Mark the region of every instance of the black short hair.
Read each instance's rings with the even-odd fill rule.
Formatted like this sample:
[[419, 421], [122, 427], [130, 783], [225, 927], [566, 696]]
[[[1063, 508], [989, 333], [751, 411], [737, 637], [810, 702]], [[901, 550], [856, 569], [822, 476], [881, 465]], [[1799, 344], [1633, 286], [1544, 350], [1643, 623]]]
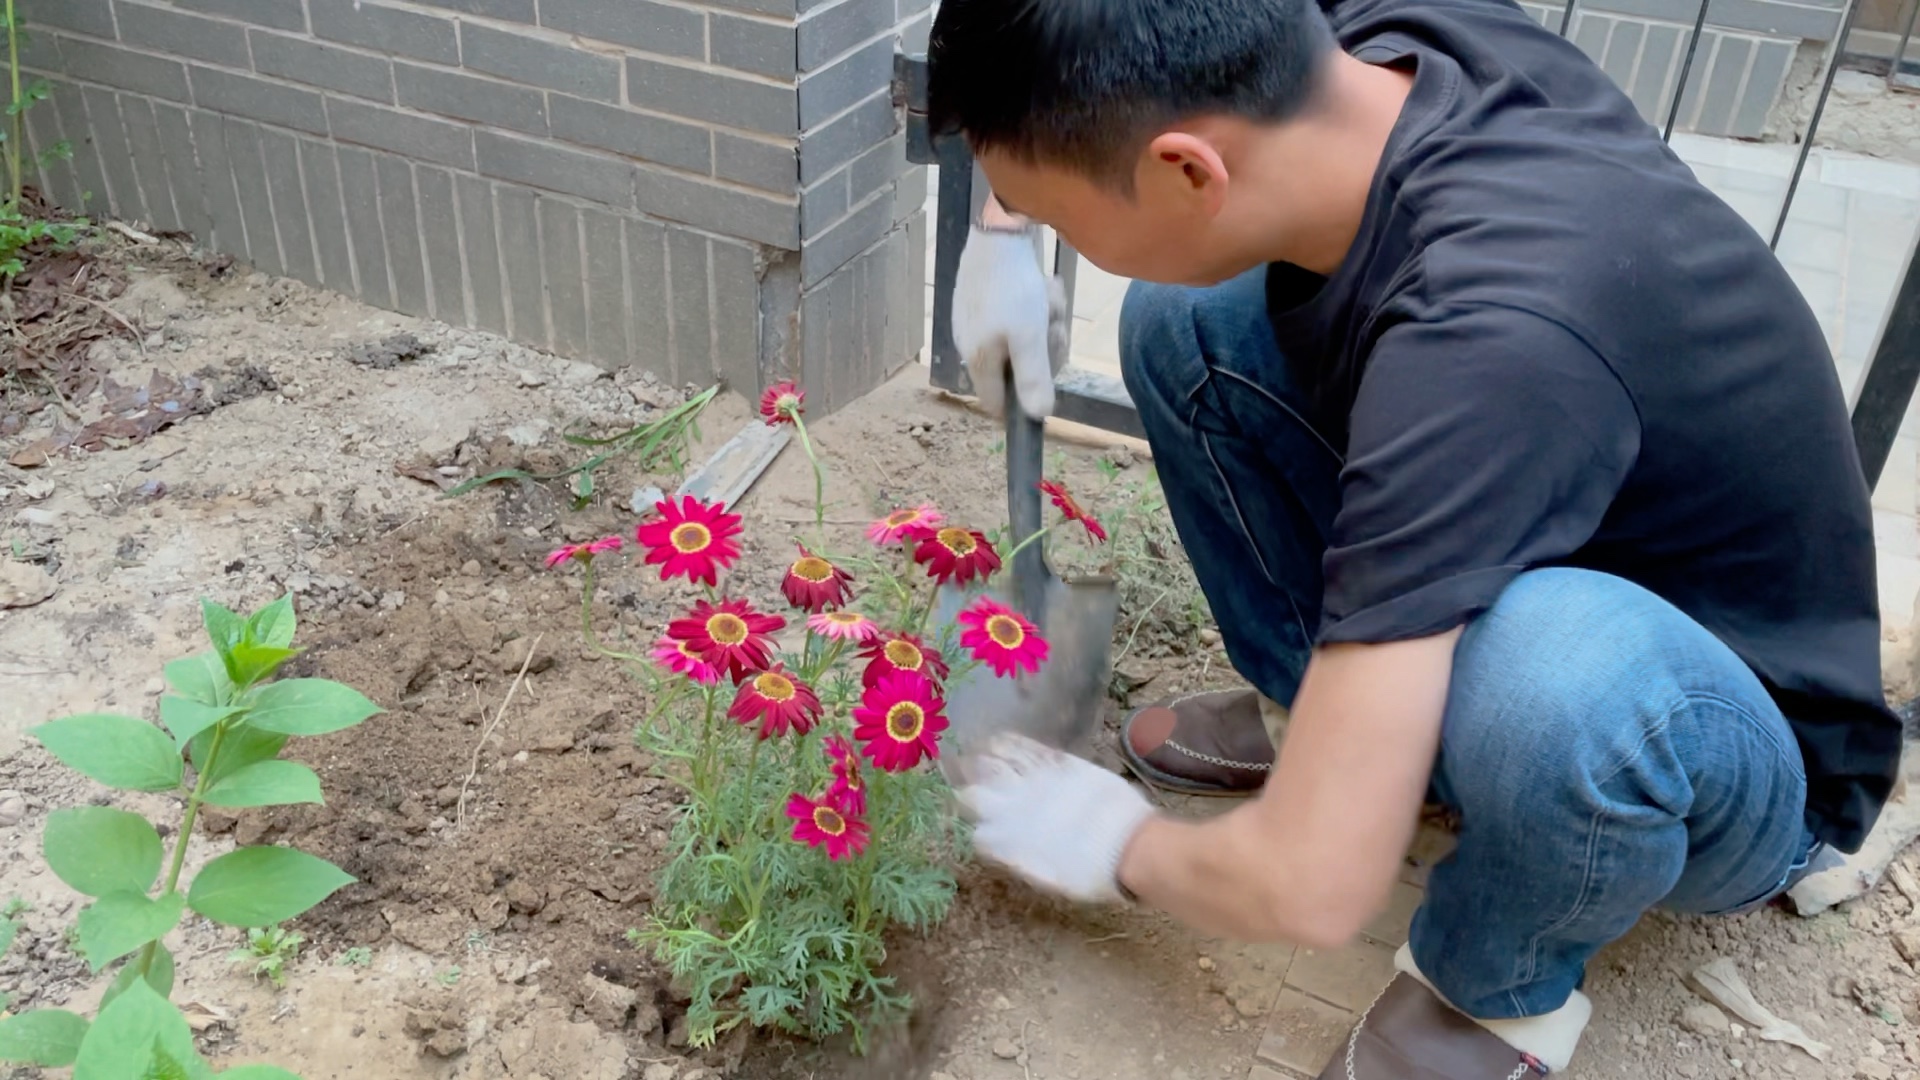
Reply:
[[1133, 166], [1144, 143], [1168, 125], [1200, 114], [1229, 114], [1267, 123], [1288, 120], [1310, 104], [1323, 58], [1335, 46], [1331, 29], [1315, 0], [942, 0], [931, 33], [929, 52], [929, 122], [935, 134], [962, 134], [972, 146], [1077, 169], [1130, 192]]

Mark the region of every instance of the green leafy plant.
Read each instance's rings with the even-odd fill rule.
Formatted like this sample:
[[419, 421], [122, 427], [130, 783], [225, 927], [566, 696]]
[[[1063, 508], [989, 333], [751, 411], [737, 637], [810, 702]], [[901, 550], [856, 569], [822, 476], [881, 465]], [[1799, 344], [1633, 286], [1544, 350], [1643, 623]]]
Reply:
[[361, 946], [354, 946], [346, 949], [336, 955], [333, 962], [338, 966], [365, 968], [370, 966], [372, 961], [372, 952], [369, 947]]
[[63, 247], [72, 243], [81, 229], [73, 224], [51, 222], [26, 214], [23, 199], [25, 176], [30, 167], [40, 167], [71, 156], [71, 145], [62, 141], [30, 158], [25, 144], [24, 115], [27, 110], [50, 95], [51, 87], [45, 80], [23, 81], [20, 54], [23, 36], [13, 0], [6, 0], [0, 12], [7, 44], [8, 64], [8, 91], [5, 125], [0, 125], [0, 161], [4, 161], [6, 189], [4, 198], [0, 198], [0, 284], [24, 270], [22, 251], [42, 239]]
[[441, 986], [450, 988], [456, 985], [461, 977], [462, 971], [461, 966], [455, 965], [434, 976], [435, 981]]
[[[356, 725], [382, 710], [344, 684], [316, 678], [274, 678], [294, 654], [295, 617], [290, 594], [245, 617], [209, 600], [201, 604], [212, 650], [169, 662], [162, 671], [172, 692], [159, 700], [163, 729], [134, 716], [83, 714], [56, 719], [29, 730], [62, 763], [113, 789], [184, 793], [185, 805], [169, 854], [155, 825], [140, 815], [106, 806], [71, 807], [50, 813], [42, 842], [47, 863], [63, 883], [92, 899], [78, 915], [78, 950], [95, 973], [120, 964], [92, 1022], [66, 1009], [40, 1009], [0, 1019], [0, 1060], [73, 1069], [72, 1080], [202, 1080], [215, 1074], [196, 1051], [185, 1019], [168, 999], [174, 984], [174, 958], [163, 941], [189, 910], [218, 924], [254, 931], [293, 919], [355, 879], [325, 860], [288, 847], [245, 846], [210, 860], [188, 883], [181, 878], [200, 807], [247, 808], [323, 801], [318, 776], [306, 766], [278, 759], [290, 737], [323, 735]], [[230, 1080], [283, 1080], [294, 1075], [272, 1066], [247, 1065], [219, 1073]]]
[[277, 988], [286, 986], [286, 966], [296, 958], [305, 939], [297, 932], [277, 927], [251, 928], [247, 931], [245, 946], [229, 953], [229, 963], [246, 964], [256, 978], [264, 978]]

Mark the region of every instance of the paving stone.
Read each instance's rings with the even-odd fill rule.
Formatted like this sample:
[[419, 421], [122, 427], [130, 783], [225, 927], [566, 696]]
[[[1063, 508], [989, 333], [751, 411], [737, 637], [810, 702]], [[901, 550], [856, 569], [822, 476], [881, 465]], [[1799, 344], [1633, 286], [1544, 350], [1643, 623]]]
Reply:
[[1288, 1070], [1276, 1070], [1261, 1064], [1255, 1063], [1248, 1074], [1247, 1080], [1297, 1080], [1302, 1075]]
[[1324, 1067], [1346, 1038], [1355, 1019], [1354, 1013], [1330, 1005], [1296, 990], [1283, 990], [1269, 1018], [1265, 1033], [1256, 1051], [1256, 1058], [1263, 1064], [1294, 1070], [1311, 1075]]
[[1361, 941], [1342, 949], [1327, 951], [1300, 949], [1290, 968], [1286, 980], [1287, 985], [1342, 1008], [1356, 1011], [1366, 1006], [1391, 979], [1394, 973], [1392, 949], [1374, 942]]
[[1415, 912], [1424, 900], [1424, 888], [1403, 881], [1395, 884], [1387, 908], [1362, 930], [1365, 936], [1377, 942], [1396, 948], [1407, 941], [1411, 921]]

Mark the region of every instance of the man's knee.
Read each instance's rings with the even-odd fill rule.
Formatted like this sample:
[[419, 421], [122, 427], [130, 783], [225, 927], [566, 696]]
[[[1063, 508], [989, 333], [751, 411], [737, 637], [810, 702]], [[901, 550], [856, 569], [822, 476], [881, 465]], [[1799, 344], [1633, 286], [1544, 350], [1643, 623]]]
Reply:
[[1180, 392], [1169, 377], [1171, 368], [1200, 361], [1195, 326], [1195, 312], [1199, 290], [1178, 286], [1139, 281], [1131, 282], [1123, 300], [1119, 324], [1119, 351], [1123, 378], [1130, 395], [1137, 403], [1148, 397], [1162, 401], [1170, 400]]

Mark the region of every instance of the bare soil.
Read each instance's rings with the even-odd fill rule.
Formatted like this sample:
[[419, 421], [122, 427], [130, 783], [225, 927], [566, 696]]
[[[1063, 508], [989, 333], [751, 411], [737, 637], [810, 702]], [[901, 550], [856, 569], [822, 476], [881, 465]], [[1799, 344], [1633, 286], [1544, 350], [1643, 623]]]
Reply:
[[[200, 379], [211, 405], [187, 420], [90, 452], [64, 451], [33, 467], [0, 466], [1, 600], [0, 666], [0, 893], [33, 903], [21, 941], [0, 960], [0, 985], [23, 1007], [54, 1003], [87, 1010], [99, 991], [62, 937], [78, 907], [40, 859], [37, 838], [50, 808], [103, 801], [177, 820], [174, 799], [104, 792], [56, 765], [22, 731], [45, 718], [87, 709], [154, 715], [163, 662], [199, 648], [198, 597], [249, 609], [292, 590], [301, 621], [299, 672], [350, 682], [389, 710], [358, 728], [293, 748], [322, 775], [326, 806], [210, 815], [197, 860], [237, 843], [288, 842], [332, 859], [360, 879], [295, 924], [307, 939], [281, 990], [228, 964], [239, 935], [193, 919], [177, 934], [181, 988], [222, 1063], [274, 1060], [313, 1080], [851, 1078], [970, 1080], [1246, 1077], [1293, 950], [1209, 941], [1150, 913], [1062, 906], [986, 870], [964, 868], [954, 915], [927, 938], [899, 939], [892, 964], [920, 1007], [866, 1059], [761, 1034], [688, 1049], [674, 990], [623, 934], [644, 918], [675, 802], [630, 734], [650, 705], [641, 682], [580, 644], [577, 572], [540, 565], [557, 543], [632, 531], [634, 488], [679, 480], [618, 462], [598, 472], [594, 499], [575, 511], [569, 481], [508, 481], [449, 498], [442, 487], [504, 467], [550, 475], [581, 459], [560, 434], [618, 432], [684, 400], [689, 390], [553, 358], [490, 337], [376, 311], [334, 295], [201, 260], [177, 243], [114, 243], [100, 252], [127, 283], [108, 303], [138, 333], [92, 339], [88, 359], [116, 383]], [[1886, 888], [1834, 914], [1804, 921], [1775, 910], [1718, 922], [1655, 915], [1596, 962], [1589, 985], [1600, 1012], [1573, 1075], [1592, 1078], [1895, 1077], [1920, 1074], [1914, 974], [1890, 942], [1920, 911]], [[865, 400], [812, 426], [833, 471], [827, 497], [837, 542], [851, 547], [872, 516], [929, 497], [960, 519], [994, 525], [1005, 515], [996, 425], [927, 389], [924, 368], [912, 367]], [[1139, 700], [1235, 680], [1191, 595], [1123, 610], [1118, 686]], [[1681, 976], [1712, 956], [1734, 957], [1763, 1002], [1836, 1047], [1827, 1062], [1729, 1030], [1701, 1036], [1677, 1024], [1694, 997]], [[740, 503], [749, 528], [733, 587], [771, 606], [794, 529], [811, 518], [812, 482], [804, 456], [791, 447]], [[614, 647], [648, 642], [684, 599], [639, 569], [613, 569], [600, 586], [597, 626]], [[1146, 477], [1139, 448], [1056, 440], [1057, 471], [1083, 492]], [[750, 420], [748, 404], [723, 396], [706, 413], [688, 456], [697, 463]], [[0, 444], [2, 458], [76, 423], [55, 406], [25, 417]]]

